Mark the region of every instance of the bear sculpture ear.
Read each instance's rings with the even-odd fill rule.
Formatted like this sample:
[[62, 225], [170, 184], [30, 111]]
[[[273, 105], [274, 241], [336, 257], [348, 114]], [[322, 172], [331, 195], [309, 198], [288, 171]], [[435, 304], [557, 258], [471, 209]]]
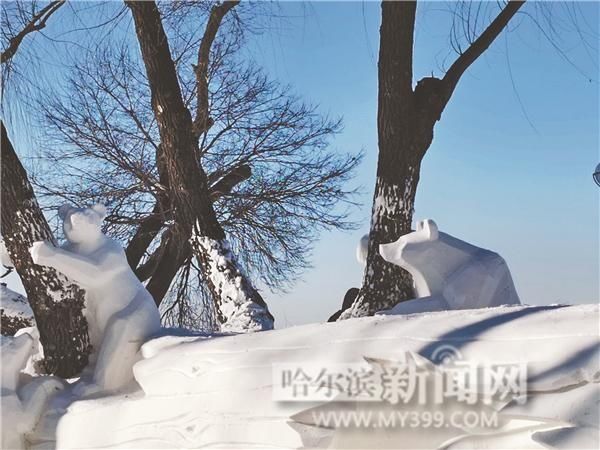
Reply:
[[94, 205], [90, 208], [100, 217], [100, 221], [101, 220], [105, 218], [107, 213], [107, 209], [105, 205], [99, 203]]
[[64, 221], [67, 216], [72, 209], [72, 206], [67, 204], [63, 204], [65, 205], [60, 206], [58, 210], [58, 214], [60, 218], [60, 219]]
[[432, 219], [427, 219], [420, 222], [417, 228], [419, 231], [423, 231], [429, 241], [434, 241], [438, 239], [439, 233], [437, 225]]

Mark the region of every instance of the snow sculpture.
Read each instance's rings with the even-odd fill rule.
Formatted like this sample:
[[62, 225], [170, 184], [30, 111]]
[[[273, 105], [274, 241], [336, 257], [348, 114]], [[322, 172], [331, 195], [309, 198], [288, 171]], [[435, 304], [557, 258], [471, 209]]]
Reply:
[[4, 276], [9, 273], [14, 269], [14, 266], [11, 260], [3, 240], [4, 239], [0, 238], [0, 263], [7, 271], [1, 276]]
[[93, 352], [90, 358], [90, 371], [93, 367], [93, 383], [79, 386], [79, 394], [87, 394], [102, 390], [115, 390], [123, 387], [133, 380], [132, 366], [139, 359], [138, 350], [145, 341], [160, 330], [160, 316], [154, 300], [130, 268], [124, 251], [120, 244], [104, 235], [101, 230], [101, 223], [106, 214], [106, 208], [102, 205], [80, 209], [65, 205], [58, 210], [67, 241], [60, 249], [46, 242], [35, 242], [29, 251], [35, 263], [52, 267], [81, 285], [86, 291], [86, 315]]
[[2, 336], [1, 341], [1, 420], [1, 449], [18, 449], [25, 448], [24, 435], [33, 430], [50, 397], [65, 386], [65, 382], [57, 377], [49, 376], [34, 377], [31, 381], [25, 384], [26, 375], [20, 373], [34, 351], [35, 341], [33, 337], [27, 333], [23, 333], [16, 337]]
[[509, 269], [504, 259], [496, 253], [475, 246], [439, 231], [433, 220], [425, 220], [417, 223], [417, 230], [400, 237], [396, 242], [380, 245], [380, 253], [385, 260], [400, 266], [409, 272], [413, 278], [418, 299], [402, 302], [391, 310], [395, 313], [409, 313], [450, 309], [455, 310], [481, 308], [520, 303]]
[[356, 249], [356, 257], [359, 263], [363, 265], [366, 265], [367, 258], [368, 254], [369, 234], [366, 234], [362, 236]]

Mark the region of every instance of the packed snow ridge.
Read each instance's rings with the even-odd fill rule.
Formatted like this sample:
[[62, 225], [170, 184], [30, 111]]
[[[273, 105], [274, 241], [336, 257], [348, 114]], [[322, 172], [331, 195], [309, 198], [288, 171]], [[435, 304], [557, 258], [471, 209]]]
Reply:
[[318, 426], [309, 411], [326, 407], [330, 402], [278, 401], [275, 393], [282, 385], [274, 367], [285, 365], [302, 369], [335, 367], [340, 364], [368, 365], [367, 361], [399, 361], [409, 352], [420, 358], [434, 360], [440, 349], [453, 348], [463, 361], [479, 365], [513, 362], [527, 362], [526, 404], [510, 401], [495, 406], [501, 416], [499, 427], [475, 433], [454, 429], [453, 439], [461, 437], [456, 448], [598, 448], [599, 343], [598, 330], [599, 310], [597, 305], [557, 306], [541, 307], [508, 306], [476, 310], [450, 311], [423, 314], [378, 316], [324, 324], [314, 324], [260, 333], [206, 337], [163, 336], [147, 343], [142, 347], [143, 359], [133, 367], [139, 387], [100, 398], [77, 400], [64, 393], [55, 397], [48, 408], [51, 412], [28, 438], [34, 449], [54, 443], [62, 449], [105, 448], [346, 448], [352, 441], [362, 448], [434, 448], [444, 442], [438, 430], [428, 430], [410, 438], [399, 430], [392, 430], [397, 440], [391, 446], [385, 433], [368, 430], [362, 434], [343, 428]]

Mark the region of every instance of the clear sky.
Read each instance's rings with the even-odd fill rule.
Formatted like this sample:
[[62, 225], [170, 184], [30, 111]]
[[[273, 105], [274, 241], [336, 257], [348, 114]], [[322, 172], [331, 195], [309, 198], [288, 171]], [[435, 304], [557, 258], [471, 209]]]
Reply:
[[[564, 60], [525, 16], [511, 32], [502, 36], [464, 76], [435, 130], [434, 142], [423, 162], [414, 219], [435, 218], [441, 230], [478, 245], [498, 252], [507, 260], [523, 303], [533, 304], [598, 302], [599, 296], [599, 191], [592, 180], [591, 174], [599, 160], [598, 42], [592, 40], [595, 48], [586, 50], [576, 33], [567, 29], [560, 34], [560, 44], [577, 67]], [[309, 4], [283, 3], [280, 10], [286, 21], [273, 21], [273, 30], [253, 39], [251, 54], [277, 79], [294, 87], [298, 94], [320, 105], [323, 112], [344, 117], [344, 131], [331, 143], [342, 151], [354, 152], [364, 148], [367, 155], [355, 181], [363, 187], [362, 206], [355, 215], [362, 225], [355, 233], [324, 232], [312, 256], [313, 267], [290, 293], [266, 295], [279, 327], [325, 319], [340, 306], [346, 289], [360, 285], [362, 270], [354, 255], [358, 239], [367, 231], [375, 176], [377, 148], [376, 120], [378, 31], [380, 22], [379, 2], [314, 2]], [[419, 6], [415, 50], [415, 77], [439, 74], [445, 57], [454, 57], [448, 50], [448, 4], [428, 3]], [[583, 31], [598, 30], [598, 2], [579, 4], [586, 21], [580, 24]], [[525, 11], [532, 12], [536, 4], [528, 4]]]
[[[464, 76], [435, 130], [434, 142], [424, 160], [416, 202], [415, 219], [434, 218], [442, 231], [498, 252], [507, 260], [523, 303], [533, 304], [598, 302], [599, 285], [599, 191], [590, 177], [599, 157], [598, 20], [599, 2], [580, 3], [580, 31], [589, 40], [590, 30], [596, 33], [593, 50], [582, 45], [579, 35], [562, 22], [556, 22], [560, 47], [576, 65], [568, 63], [524, 15]], [[360, 285], [363, 270], [354, 257], [357, 242], [368, 229], [377, 152], [376, 116], [378, 31], [380, 20], [379, 2], [344, 2], [280, 3], [279, 18], [268, 19], [272, 27], [259, 36], [249, 36], [248, 56], [257, 60], [273, 78], [290, 85], [299, 96], [320, 105], [321, 111], [344, 118], [344, 129], [331, 143], [338, 151], [355, 152], [364, 149], [366, 156], [354, 182], [364, 189], [353, 217], [361, 224], [357, 231], [323, 233], [312, 254], [313, 267], [289, 293], [264, 293], [280, 327], [326, 319], [339, 308], [347, 288]], [[439, 72], [454, 56], [448, 44], [449, 16], [447, 3], [435, 2], [419, 4], [415, 50], [415, 79]], [[524, 11], [534, 12], [539, 3], [528, 3]], [[565, 13], [556, 7], [557, 18]]]

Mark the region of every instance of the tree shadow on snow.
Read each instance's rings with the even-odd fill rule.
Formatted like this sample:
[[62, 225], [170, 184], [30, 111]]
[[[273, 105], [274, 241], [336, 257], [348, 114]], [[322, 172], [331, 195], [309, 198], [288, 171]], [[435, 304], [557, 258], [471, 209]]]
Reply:
[[553, 305], [549, 306], [543, 306], [533, 307], [512, 311], [497, 315], [454, 329], [439, 336], [436, 340], [429, 343], [421, 349], [418, 353], [431, 360], [434, 354], [440, 347], [440, 342], [451, 344], [455, 349], [459, 350], [473, 341], [476, 337], [480, 336], [491, 329], [533, 314], [545, 311], [563, 308], [570, 305]]

